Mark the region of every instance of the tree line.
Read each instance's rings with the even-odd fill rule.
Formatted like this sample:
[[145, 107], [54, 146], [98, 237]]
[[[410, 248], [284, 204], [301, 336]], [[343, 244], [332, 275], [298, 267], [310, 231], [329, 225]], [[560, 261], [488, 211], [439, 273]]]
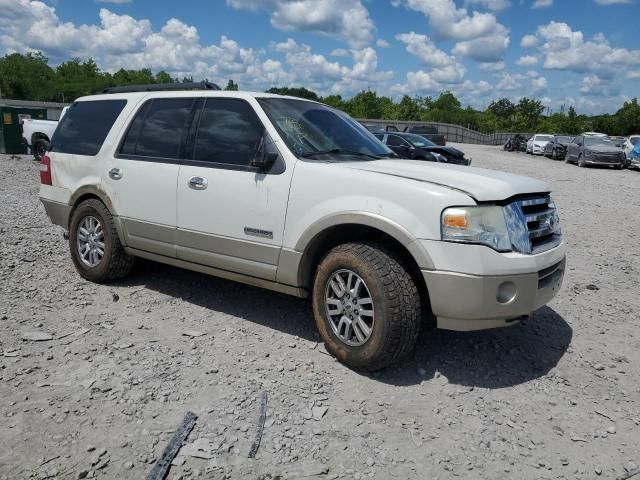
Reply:
[[[438, 122], [456, 124], [487, 133], [498, 132], [532, 132], [536, 131], [563, 134], [575, 134], [585, 131], [597, 131], [613, 135], [626, 135], [640, 133], [640, 106], [636, 98], [624, 103], [616, 113], [590, 116], [578, 113], [572, 106], [565, 110], [545, 115], [545, 108], [540, 100], [525, 97], [516, 102], [504, 98], [492, 101], [484, 111], [462, 105], [459, 99], [450, 91], [441, 92], [437, 97], [404, 96], [398, 101], [370, 90], [363, 91], [348, 99], [336, 95], [322, 96], [305, 88], [273, 87], [268, 92], [289, 95], [318, 101], [342, 110], [356, 118]], [[108, 87], [119, 85], [188, 82], [194, 81], [192, 77], [174, 78], [164, 70], [154, 74], [150, 69], [131, 70], [121, 69], [113, 73], [102, 71], [93, 59], [84, 60], [73, 58], [55, 67], [50, 66], [46, 57], [40, 52], [23, 54], [9, 54], [0, 59], [0, 97], [23, 100], [71, 102], [78, 97], [97, 93]], [[230, 79], [226, 86], [226, 90], [238, 90], [239, 85]]]

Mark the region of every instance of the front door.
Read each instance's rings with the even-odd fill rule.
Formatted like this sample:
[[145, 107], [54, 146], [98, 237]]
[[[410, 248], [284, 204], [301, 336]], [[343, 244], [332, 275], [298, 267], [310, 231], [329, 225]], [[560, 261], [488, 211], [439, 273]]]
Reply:
[[207, 98], [200, 112], [195, 114], [192, 135], [193, 151], [179, 170], [177, 188], [177, 256], [181, 259], [260, 278], [275, 280], [282, 241], [292, 168], [286, 169], [282, 157], [266, 174], [249, 165], [256, 155], [264, 138], [268, 138], [263, 124], [249, 102], [239, 98]]

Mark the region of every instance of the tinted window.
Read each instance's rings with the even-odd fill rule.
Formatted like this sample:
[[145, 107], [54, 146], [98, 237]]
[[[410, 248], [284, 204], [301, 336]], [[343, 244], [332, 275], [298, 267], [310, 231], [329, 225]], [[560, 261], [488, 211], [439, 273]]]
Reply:
[[247, 102], [237, 99], [218, 99], [207, 99], [200, 118], [195, 144], [194, 159], [201, 161], [248, 166], [255, 157], [265, 129], [253, 109]]
[[81, 155], [94, 156], [98, 153], [107, 135], [126, 104], [126, 100], [100, 100], [96, 101], [89, 101], [75, 102], [68, 110], [59, 124], [53, 136], [51, 150], [57, 152]]
[[387, 140], [387, 144], [391, 146], [401, 146], [407, 143], [401, 139], [401, 138], [395, 135], [389, 135]]
[[383, 140], [384, 136], [384, 134], [375, 134], [375, 137], [379, 139], [381, 141]]
[[190, 98], [172, 98], [170, 99], [154, 99], [143, 106], [137, 113], [128, 131], [122, 146], [121, 153], [125, 154], [173, 159], [178, 159], [180, 152], [180, 146], [182, 141], [183, 131], [186, 125], [194, 99]]

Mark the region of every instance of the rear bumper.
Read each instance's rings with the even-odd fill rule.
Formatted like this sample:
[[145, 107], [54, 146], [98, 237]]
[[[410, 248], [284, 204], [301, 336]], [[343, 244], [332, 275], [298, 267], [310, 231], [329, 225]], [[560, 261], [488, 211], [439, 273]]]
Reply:
[[69, 227], [69, 219], [72, 207], [67, 204], [43, 198], [40, 198], [41, 201], [45, 209], [47, 215], [53, 224], [61, 226], [67, 231]]
[[563, 256], [561, 260], [540, 270], [524, 274], [483, 276], [444, 271], [422, 271], [429, 292], [432, 310], [437, 319], [437, 328], [462, 331], [479, 330], [500, 327], [515, 323], [521, 317], [526, 316], [549, 302], [558, 292], [562, 284], [566, 261]]

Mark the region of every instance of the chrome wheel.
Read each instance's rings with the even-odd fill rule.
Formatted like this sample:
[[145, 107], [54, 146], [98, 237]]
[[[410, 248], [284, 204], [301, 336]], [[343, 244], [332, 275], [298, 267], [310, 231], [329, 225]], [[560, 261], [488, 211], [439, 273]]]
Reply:
[[85, 216], [78, 225], [77, 238], [77, 249], [81, 259], [84, 264], [90, 267], [95, 267], [100, 263], [104, 255], [105, 248], [104, 241], [104, 232], [101, 224], [98, 219], [92, 216]]
[[341, 341], [350, 346], [362, 346], [367, 342], [372, 333], [375, 319], [373, 301], [364, 280], [352, 271], [343, 269], [335, 272], [327, 282], [325, 290], [325, 307], [328, 320], [334, 333]]

